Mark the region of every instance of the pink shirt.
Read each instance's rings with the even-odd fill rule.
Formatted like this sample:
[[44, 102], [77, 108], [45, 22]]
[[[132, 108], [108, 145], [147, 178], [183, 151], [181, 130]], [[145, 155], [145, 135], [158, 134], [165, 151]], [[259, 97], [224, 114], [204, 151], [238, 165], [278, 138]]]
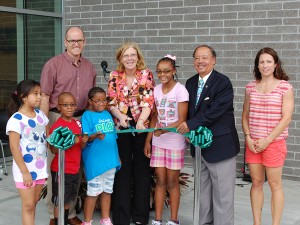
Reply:
[[66, 51], [65, 52], [52, 58], [45, 64], [43, 68], [40, 82], [41, 84], [41, 92], [46, 94], [50, 96], [49, 105], [49, 109], [56, 108], [59, 94], [63, 92], [71, 92], [74, 96], [76, 100], [77, 104], [77, 110], [82, 110], [86, 108], [88, 104], [88, 93], [90, 89], [95, 86], [96, 82], [96, 72], [92, 64], [85, 58], [81, 56], [78, 67], [74, 64], [74, 60], [70, 57]]
[[[158, 113], [158, 118], [157, 127], [164, 127], [168, 126], [172, 123], [176, 122], [178, 119], [178, 102], [188, 102], [189, 98], [188, 92], [184, 86], [178, 82], [169, 93], [163, 95], [162, 88], [162, 84], [157, 85], [154, 89], [154, 94], [155, 102]], [[162, 148], [176, 150], [181, 150], [185, 148], [185, 137], [180, 134], [172, 132], [168, 132], [157, 137], [153, 135], [152, 144], [155, 146]]]
[[[278, 86], [274, 90], [269, 93], [265, 94], [258, 93], [256, 90], [256, 81], [251, 82], [246, 85], [246, 91], [248, 95], [249, 93], [250, 99], [250, 105], [249, 122], [250, 134], [253, 139], [258, 139], [267, 137], [278, 124], [282, 117], [282, 111], [283, 97], [288, 90], [292, 88], [291, 84], [284, 80], [281, 80]], [[280, 140], [285, 139], [288, 135], [288, 126], [286, 129], [274, 140]]]

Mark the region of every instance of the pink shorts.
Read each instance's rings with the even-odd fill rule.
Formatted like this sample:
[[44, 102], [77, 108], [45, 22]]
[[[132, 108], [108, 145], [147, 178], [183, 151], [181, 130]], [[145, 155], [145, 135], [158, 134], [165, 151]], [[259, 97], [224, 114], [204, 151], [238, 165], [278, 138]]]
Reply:
[[265, 150], [260, 153], [254, 153], [249, 149], [247, 145], [246, 146], [246, 152], [245, 159], [246, 163], [255, 164], [261, 164], [265, 166], [266, 167], [282, 167], [284, 164], [285, 159], [287, 154], [287, 150], [286, 141], [284, 140], [278, 140], [280, 141], [275, 141], [269, 144], [269, 145]]
[[16, 188], [21, 189], [27, 189], [32, 187], [36, 187], [35, 186], [40, 184], [43, 185], [45, 184], [46, 179], [41, 179], [33, 181], [32, 185], [33, 186], [29, 187], [24, 186], [23, 182], [15, 182]]
[[153, 167], [164, 167], [168, 169], [177, 170], [179, 170], [183, 168], [184, 166], [184, 149], [180, 150], [173, 150], [152, 146], [152, 150], [150, 162], [150, 166]]

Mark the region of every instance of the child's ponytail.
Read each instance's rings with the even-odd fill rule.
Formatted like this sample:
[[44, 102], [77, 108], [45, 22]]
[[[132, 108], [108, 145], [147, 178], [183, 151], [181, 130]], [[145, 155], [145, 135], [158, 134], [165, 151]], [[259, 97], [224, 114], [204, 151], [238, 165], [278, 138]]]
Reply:
[[11, 117], [14, 113], [18, 111], [21, 106], [22, 106], [23, 102], [22, 98], [24, 98], [28, 96], [33, 88], [37, 86], [40, 86], [40, 83], [36, 81], [29, 79], [28, 79], [20, 82], [17, 86], [16, 91], [12, 94], [9, 102], [7, 108], [7, 113], [8, 117]]
[[17, 112], [20, 107], [21, 107], [22, 103], [22, 99], [18, 97], [17, 92], [16, 90], [15, 93], [12, 94], [8, 105], [7, 108], [7, 113], [8, 117], [10, 117], [16, 112]]

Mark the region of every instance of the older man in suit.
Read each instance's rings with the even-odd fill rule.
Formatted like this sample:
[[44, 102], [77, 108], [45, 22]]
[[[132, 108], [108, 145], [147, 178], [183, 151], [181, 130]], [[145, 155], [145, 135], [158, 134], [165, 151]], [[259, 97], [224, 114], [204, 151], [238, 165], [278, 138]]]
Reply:
[[[214, 70], [214, 66], [216, 62], [216, 53], [212, 47], [205, 45], [200, 45], [195, 50], [193, 55], [194, 59], [194, 64], [197, 74], [187, 80], [186, 87], [189, 93], [189, 117], [187, 121], [179, 125], [177, 130], [182, 133], [197, 129], [200, 126], [204, 126], [210, 129], [213, 135], [213, 141], [210, 147], [201, 150], [201, 166], [200, 189], [201, 193], [200, 202], [200, 225], [208, 224], [219, 225], [234, 225], [234, 194], [236, 170], [236, 156], [240, 150], [239, 140], [235, 124], [233, 102], [233, 90], [232, 85], [228, 77]], [[194, 148], [190, 147], [194, 156]]]

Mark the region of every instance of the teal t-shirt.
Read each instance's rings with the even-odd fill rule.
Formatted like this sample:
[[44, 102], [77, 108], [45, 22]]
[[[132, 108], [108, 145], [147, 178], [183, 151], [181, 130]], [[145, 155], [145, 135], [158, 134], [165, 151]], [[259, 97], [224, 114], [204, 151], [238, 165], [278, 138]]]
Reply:
[[88, 181], [100, 175], [113, 168], [120, 169], [120, 162], [118, 153], [117, 140], [116, 142], [117, 136], [113, 119], [109, 112], [105, 110], [101, 112], [95, 112], [87, 110], [82, 116], [81, 120], [83, 133], [94, 134], [92, 133], [100, 132], [105, 133], [105, 138], [102, 140], [96, 139], [92, 142], [86, 144], [88, 145], [82, 150], [82, 160], [83, 160], [86, 178]]

